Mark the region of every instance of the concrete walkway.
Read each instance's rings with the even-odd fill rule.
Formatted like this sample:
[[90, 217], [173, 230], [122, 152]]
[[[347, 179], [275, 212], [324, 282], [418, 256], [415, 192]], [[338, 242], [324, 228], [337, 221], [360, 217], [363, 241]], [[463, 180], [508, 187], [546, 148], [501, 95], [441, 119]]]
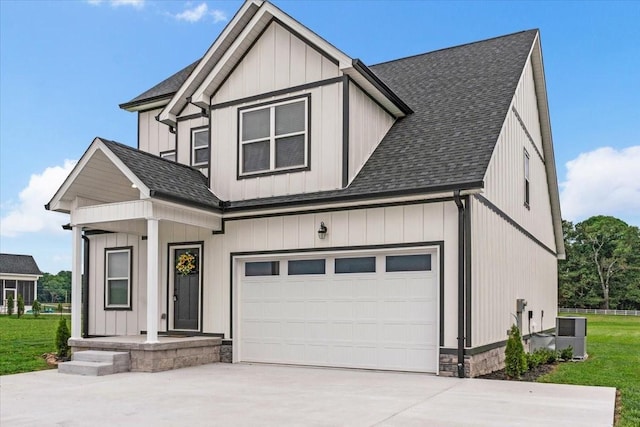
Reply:
[[156, 426], [281, 426], [285, 425], [328, 426], [338, 425], [359, 426], [612, 426], [616, 390], [611, 388], [575, 386], [469, 379], [446, 378], [420, 374], [243, 364], [211, 364], [158, 373], [124, 373], [101, 377], [86, 377], [60, 374], [54, 370], [12, 375], [0, 377], [0, 426], [112, 426], [117, 425]]

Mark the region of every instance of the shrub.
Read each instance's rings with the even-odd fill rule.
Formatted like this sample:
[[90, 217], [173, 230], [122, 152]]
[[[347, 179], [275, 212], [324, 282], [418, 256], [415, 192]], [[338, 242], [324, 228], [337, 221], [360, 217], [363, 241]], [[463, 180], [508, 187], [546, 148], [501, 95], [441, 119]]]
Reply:
[[550, 364], [555, 363], [557, 359], [556, 351], [545, 348], [539, 348], [533, 352], [526, 355], [528, 368], [533, 369], [541, 365]]
[[57, 308], [57, 312], [58, 310], [59, 314], [62, 314], [63, 312], [63, 307], [61, 303], [58, 303]]
[[25, 308], [25, 304], [22, 295], [18, 295], [17, 302], [17, 317], [19, 318], [24, 314]]
[[528, 369], [527, 364], [527, 359], [522, 342], [519, 329], [515, 324], [510, 329], [505, 352], [505, 371], [508, 377], [513, 378], [520, 378], [521, 374], [525, 373]]
[[560, 358], [566, 361], [571, 360], [573, 357], [573, 350], [572, 346], [568, 346], [568, 347], [560, 351]]
[[35, 317], [37, 318], [40, 314], [42, 309], [41, 305], [38, 300], [34, 300], [33, 304], [32, 305], [32, 312], [34, 316]]
[[13, 314], [15, 305], [14, 303], [14, 299], [12, 294], [10, 294], [7, 300], [7, 312], [10, 317]]
[[61, 358], [67, 358], [69, 355], [69, 350], [68, 341], [70, 337], [70, 334], [65, 317], [60, 317], [56, 333], [56, 340], [57, 356]]

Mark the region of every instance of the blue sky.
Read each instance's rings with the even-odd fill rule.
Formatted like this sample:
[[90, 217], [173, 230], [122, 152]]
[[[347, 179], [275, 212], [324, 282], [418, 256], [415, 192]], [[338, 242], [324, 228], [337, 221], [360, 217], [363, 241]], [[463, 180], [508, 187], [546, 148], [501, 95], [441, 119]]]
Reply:
[[[69, 220], [65, 216], [44, 211], [43, 206], [96, 135], [136, 146], [136, 116], [117, 107], [200, 57], [242, 3], [238, 1], [191, 1], [109, 0], [52, 2], [3, 0], [0, 5], [0, 252], [33, 254], [43, 271], [54, 272], [70, 268], [70, 235], [59, 228]], [[563, 217], [576, 221], [598, 214], [614, 215], [634, 225], [640, 225], [640, 24], [640, 2], [558, 2], [282, 1], [273, 1], [276, 5], [352, 57], [358, 57], [368, 65], [527, 29], [540, 28], [558, 173], [562, 194]]]

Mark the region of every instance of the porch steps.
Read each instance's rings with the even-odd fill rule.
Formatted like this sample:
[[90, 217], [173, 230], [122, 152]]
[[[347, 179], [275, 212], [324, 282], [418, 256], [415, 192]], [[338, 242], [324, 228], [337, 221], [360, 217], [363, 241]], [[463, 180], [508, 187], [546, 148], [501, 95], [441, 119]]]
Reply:
[[87, 350], [89, 351], [81, 351], [73, 353], [72, 357], [72, 361], [58, 364], [58, 373], [92, 376], [101, 376], [130, 371], [130, 356], [129, 352], [122, 352]]

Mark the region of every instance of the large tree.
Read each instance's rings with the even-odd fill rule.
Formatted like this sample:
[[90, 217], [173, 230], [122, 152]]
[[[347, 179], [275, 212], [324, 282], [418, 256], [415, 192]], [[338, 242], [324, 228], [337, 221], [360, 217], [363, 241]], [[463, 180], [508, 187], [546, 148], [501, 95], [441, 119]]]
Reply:
[[[594, 280], [599, 288], [599, 293], [602, 299], [602, 306], [608, 310], [613, 300], [616, 304], [628, 294], [632, 300], [636, 300], [635, 294], [639, 292], [637, 278], [640, 247], [640, 233], [638, 227], [633, 227], [618, 219], [610, 216], [594, 216], [578, 224], [571, 230], [568, 222], [565, 237], [568, 244], [568, 254], [572, 259], [573, 274], [563, 270], [559, 275], [578, 275], [579, 279], [576, 283], [593, 290]], [[590, 305], [588, 296], [584, 302]]]
[[71, 271], [60, 271], [58, 274], [54, 275], [48, 273], [44, 273], [40, 279], [38, 285], [38, 298], [40, 301], [59, 302], [64, 302], [70, 296], [71, 284]]

